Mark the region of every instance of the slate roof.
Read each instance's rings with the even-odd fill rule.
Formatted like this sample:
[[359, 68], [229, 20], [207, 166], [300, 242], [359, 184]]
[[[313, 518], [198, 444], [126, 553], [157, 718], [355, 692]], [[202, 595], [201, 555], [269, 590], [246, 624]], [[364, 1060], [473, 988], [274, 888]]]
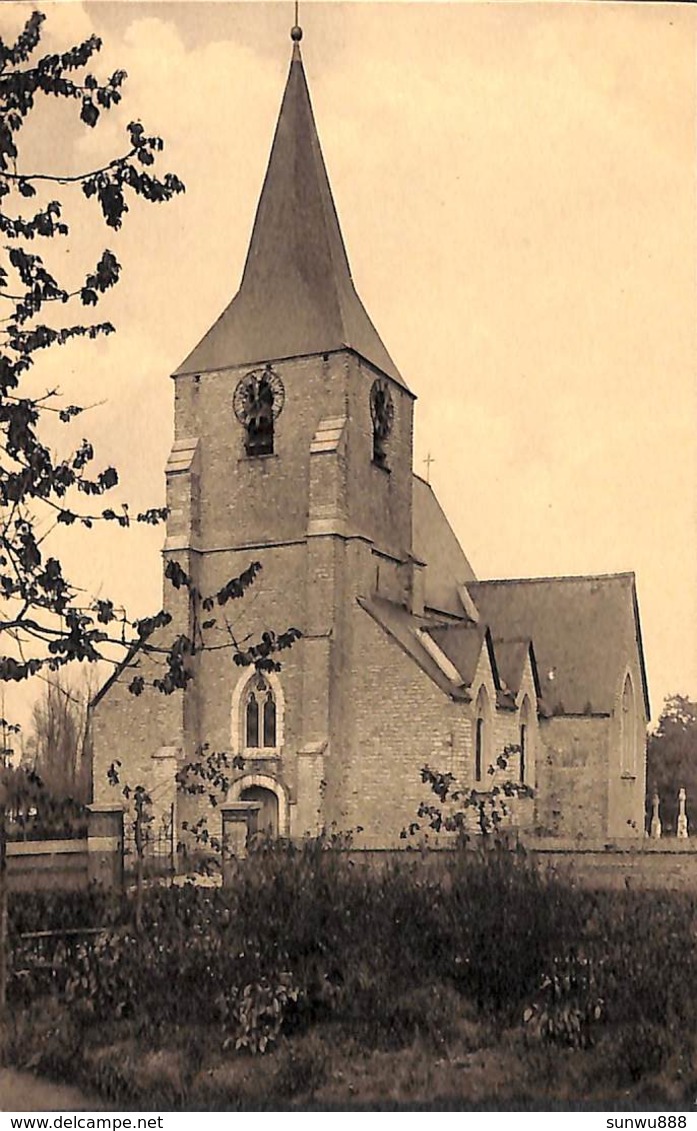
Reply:
[[357, 295], [353, 281], [316, 129], [299, 47], [295, 42], [290, 69], [254, 225], [240, 289], [218, 320], [177, 370], [176, 375], [224, 368], [241, 364], [334, 351], [349, 347], [405, 388], [405, 384]]
[[[472, 686], [482, 649], [486, 641], [491, 656], [490, 640], [487, 640], [487, 630], [485, 625], [464, 622], [460, 624], [443, 624], [428, 628], [428, 633], [458, 670], [465, 685]], [[495, 664], [492, 656], [492, 666], [496, 672]]]
[[508, 640], [494, 639], [493, 644], [497, 667], [502, 687], [510, 691], [515, 697], [519, 693], [527, 659], [530, 657], [533, 676], [536, 686], [536, 690], [539, 696], [539, 689], [532, 640]]
[[471, 582], [467, 587], [484, 621], [490, 626], [493, 636], [509, 640], [528, 638], [533, 640], [542, 698], [551, 713], [609, 715], [613, 711], [620, 681], [629, 657], [638, 650], [646, 713], [649, 717], [649, 704], [637, 603], [634, 573], [612, 575]]
[[412, 520], [412, 551], [417, 559], [426, 562], [425, 579], [425, 603], [430, 608], [463, 617], [464, 609], [457, 591], [458, 584], [476, 580], [474, 572], [431, 487], [419, 475], [413, 474]]

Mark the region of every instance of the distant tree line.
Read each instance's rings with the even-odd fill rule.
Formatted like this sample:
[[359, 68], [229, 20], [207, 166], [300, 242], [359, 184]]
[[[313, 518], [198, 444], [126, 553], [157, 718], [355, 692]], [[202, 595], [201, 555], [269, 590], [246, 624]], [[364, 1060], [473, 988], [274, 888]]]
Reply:
[[684, 695], [675, 694], [667, 697], [656, 728], [648, 737], [646, 793], [647, 827], [650, 820], [653, 794], [657, 791], [661, 800], [660, 815], [664, 834], [675, 835], [678, 809], [678, 792], [681, 787], [685, 788], [687, 796], [687, 810], [691, 833], [697, 834], [697, 703]]

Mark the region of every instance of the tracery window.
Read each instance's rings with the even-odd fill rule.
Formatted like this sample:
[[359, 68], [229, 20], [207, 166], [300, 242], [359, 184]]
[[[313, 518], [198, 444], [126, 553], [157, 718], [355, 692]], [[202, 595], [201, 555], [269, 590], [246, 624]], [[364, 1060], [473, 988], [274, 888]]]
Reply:
[[245, 736], [245, 746], [249, 749], [266, 749], [275, 748], [277, 744], [277, 714], [275, 697], [269, 684], [261, 675], [250, 684], [247, 694], [244, 714]]

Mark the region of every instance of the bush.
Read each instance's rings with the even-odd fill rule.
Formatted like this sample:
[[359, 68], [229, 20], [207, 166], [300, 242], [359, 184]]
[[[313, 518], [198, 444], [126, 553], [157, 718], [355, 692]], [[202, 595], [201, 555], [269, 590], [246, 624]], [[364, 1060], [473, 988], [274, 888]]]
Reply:
[[448, 868], [449, 896], [445, 901], [448, 927], [441, 949], [447, 954], [448, 967], [443, 971], [464, 994], [483, 1008], [505, 1013], [511, 1020], [519, 1015], [520, 1006], [537, 988], [555, 956], [582, 933], [585, 912], [583, 896], [542, 873], [534, 862], [522, 852], [511, 852], [496, 844], [487, 850], [454, 854]]
[[525, 858], [498, 850], [449, 854], [426, 861], [407, 855], [378, 869], [358, 864], [320, 839], [295, 846], [264, 846], [241, 865], [232, 889], [152, 888], [144, 893], [142, 931], [137, 935], [129, 925], [130, 905], [97, 892], [35, 897], [25, 905], [13, 904], [14, 928], [107, 925], [105, 933], [80, 940], [60, 955], [63, 968], [54, 985], [79, 1014], [104, 1021], [114, 1016], [141, 1018], [153, 1027], [164, 1022], [186, 1023], [191, 1016], [207, 1017], [241, 1048], [259, 1049], [283, 1029], [303, 1030], [324, 1019], [342, 1020], [381, 1040], [391, 1028], [401, 1041], [417, 1030], [436, 1042], [451, 1024], [458, 992], [486, 1009], [515, 1011], [537, 985], [563, 938], [579, 931], [571, 893], [543, 878]]
[[298, 1000], [301, 990], [294, 984], [292, 975], [286, 972], [271, 978], [264, 978], [240, 988], [235, 988], [218, 999], [224, 1027], [231, 1035], [224, 1040], [223, 1048], [233, 1047], [237, 1050], [245, 1050], [253, 1054], [264, 1053], [278, 1038], [289, 1010]]
[[100, 927], [126, 921], [129, 915], [128, 902], [119, 895], [92, 885], [85, 889], [77, 891], [62, 891], [10, 892], [8, 898], [8, 924], [11, 939], [28, 932]]
[[593, 1031], [603, 1014], [604, 1001], [600, 993], [600, 979], [593, 963], [588, 958], [573, 951], [563, 957], [555, 958], [549, 972], [544, 976], [536, 1001], [524, 1011], [523, 1020], [531, 1033], [552, 1044], [558, 1044], [574, 1048], [585, 1048], [593, 1043]]

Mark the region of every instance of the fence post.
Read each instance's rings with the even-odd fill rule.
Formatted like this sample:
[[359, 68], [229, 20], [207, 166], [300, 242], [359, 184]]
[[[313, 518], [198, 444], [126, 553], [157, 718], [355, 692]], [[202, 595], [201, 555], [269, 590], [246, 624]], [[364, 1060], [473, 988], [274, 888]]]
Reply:
[[247, 855], [249, 840], [258, 832], [261, 803], [252, 801], [238, 801], [233, 803], [227, 803], [221, 807], [222, 819], [222, 872], [223, 886], [230, 886], [233, 878], [235, 860], [244, 859]]
[[88, 879], [107, 889], [121, 889], [123, 885], [123, 855], [124, 841], [123, 834], [124, 816], [122, 808], [106, 804], [90, 804], [88, 808]]

